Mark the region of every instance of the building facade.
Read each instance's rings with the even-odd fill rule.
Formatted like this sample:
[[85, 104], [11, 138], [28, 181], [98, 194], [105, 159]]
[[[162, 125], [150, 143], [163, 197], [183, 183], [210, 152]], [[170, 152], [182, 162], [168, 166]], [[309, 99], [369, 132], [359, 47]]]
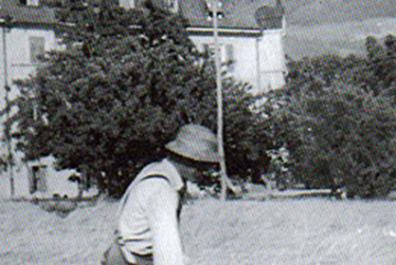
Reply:
[[[287, 69], [283, 44], [283, 40], [286, 33], [286, 26], [284, 9], [280, 0], [263, 0], [253, 1], [249, 0], [227, 1], [218, 0], [218, 27], [221, 58], [223, 63], [232, 62], [228, 70], [238, 79], [249, 83], [253, 86], [252, 94], [258, 94], [282, 87], [285, 83], [285, 77]], [[199, 50], [214, 49], [212, 10], [212, 0], [152, 0], [153, 3], [162, 8], [167, 8], [170, 12], [178, 13], [186, 19], [188, 24], [187, 30], [191, 39], [196, 45]], [[144, 0], [119, 0], [120, 6], [127, 9], [136, 8], [142, 8]]]
[[[13, 86], [13, 80], [22, 79], [27, 77], [34, 72], [39, 62], [38, 57], [43, 56], [45, 52], [57, 48], [57, 41], [55, 33], [53, 29], [56, 23], [54, 14], [52, 10], [48, 8], [38, 6], [38, 0], [28, 0], [24, 1], [14, 0], [3, 0], [1, 4], [0, 13], [0, 23], [1, 31], [0, 52], [1, 56], [0, 65], [0, 87]], [[1, 89], [0, 96], [1, 99], [5, 98], [5, 89]], [[14, 96], [15, 90], [11, 88], [10, 95], [11, 100]], [[5, 102], [1, 100], [0, 103], [3, 109]]]
[[[17, 95], [17, 90], [14, 83], [15, 80], [26, 78], [33, 74], [39, 63], [38, 57], [44, 55], [46, 51], [57, 49], [58, 43], [54, 29], [56, 24], [55, 15], [52, 9], [40, 6], [38, 0], [2, 0], [0, 8], [0, 78], [0, 109], [4, 110], [8, 101], [14, 99]], [[76, 172], [70, 170], [56, 171], [54, 165], [55, 160], [51, 157], [42, 158], [38, 161], [27, 163], [22, 162], [22, 154], [15, 152], [15, 143], [11, 142], [8, 146], [6, 141], [0, 141], [1, 158], [5, 159], [10, 151], [13, 155], [14, 165], [6, 171], [0, 173], [0, 199], [10, 198], [12, 194], [16, 198], [51, 197], [55, 195], [73, 197], [79, 195], [79, 186], [67, 179]], [[3, 123], [5, 119], [4, 117], [0, 119], [0, 138], [5, 140]]]

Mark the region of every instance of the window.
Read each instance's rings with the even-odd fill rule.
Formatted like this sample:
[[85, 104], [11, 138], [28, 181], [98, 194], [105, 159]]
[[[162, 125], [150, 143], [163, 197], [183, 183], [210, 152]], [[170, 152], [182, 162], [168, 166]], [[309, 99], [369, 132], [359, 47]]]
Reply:
[[19, 0], [19, 2], [21, 5], [34, 6], [39, 6], [39, 0]]
[[39, 6], [39, 0], [28, 0], [28, 5], [31, 6]]
[[172, 12], [178, 12], [178, 1], [176, 0], [167, 0], [167, 4], [169, 8]]
[[231, 71], [235, 70], [234, 69], [234, 52], [233, 45], [231, 44], [226, 44], [225, 47], [225, 61], [228, 65], [228, 69]]
[[205, 44], [207, 43], [203, 44], [203, 53], [208, 56], [214, 56], [214, 52], [213, 54], [214, 50], [211, 48], [210, 48], [209, 44]]
[[[233, 71], [234, 69], [235, 60], [234, 55], [234, 48], [232, 44], [220, 44], [220, 48], [219, 53], [221, 63], [227, 65], [229, 71]], [[214, 57], [214, 44], [212, 43], [208, 44], [206, 43], [202, 45], [202, 46], [204, 54], [206, 54], [209, 56]]]
[[[213, 17], [213, 11], [212, 0], [206, 0], [206, 10], [208, 14], [208, 18], [210, 21]], [[222, 0], [218, 0], [217, 3], [217, 17], [220, 19], [224, 17], [223, 2]]]
[[43, 37], [31, 37], [29, 38], [30, 44], [30, 62], [34, 64], [39, 62], [38, 57], [40, 56], [44, 56], [45, 52], [45, 38]]
[[119, 1], [120, 7], [124, 8], [128, 10], [128, 9], [132, 9], [135, 8], [135, 1], [133, 0], [121, 0]]
[[47, 190], [47, 184], [46, 180], [47, 174], [47, 166], [43, 165], [35, 165], [37, 166], [32, 166], [31, 174], [30, 189], [29, 189], [31, 194], [36, 192], [38, 191], [42, 192], [46, 192]]

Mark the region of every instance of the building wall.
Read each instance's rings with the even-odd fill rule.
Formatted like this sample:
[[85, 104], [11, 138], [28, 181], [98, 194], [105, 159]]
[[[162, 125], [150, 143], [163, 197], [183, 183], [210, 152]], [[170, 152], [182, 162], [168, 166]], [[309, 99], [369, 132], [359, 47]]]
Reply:
[[[226, 54], [225, 49], [226, 45], [232, 45], [233, 53], [233, 59], [235, 62], [233, 68], [231, 72], [236, 78], [244, 80], [252, 84], [255, 84], [256, 68], [256, 60], [252, 59], [256, 57], [255, 39], [247, 39], [243, 37], [219, 37], [219, 44], [221, 47], [221, 56], [224, 62]], [[190, 36], [191, 39], [195, 44], [200, 51], [204, 51], [205, 45], [209, 45], [214, 51], [214, 41], [213, 36]]]
[[[252, 93], [257, 94], [265, 92], [271, 89], [276, 89], [282, 87], [285, 83], [284, 74], [286, 71], [284, 53], [282, 45], [282, 32], [279, 30], [271, 32], [265, 32], [262, 37], [230, 36], [219, 36], [219, 43], [223, 60], [227, 57], [225, 46], [232, 44], [234, 65], [231, 71], [235, 78], [247, 82], [253, 86]], [[214, 40], [213, 36], [190, 35], [190, 39], [194, 42], [199, 50], [203, 52], [205, 45], [214, 46]]]
[[285, 85], [285, 75], [287, 71], [285, 56], [283, 45], [283, 34], [281, 30], [269, 30], [264, 32], [262, 37], [259, 41], [259, 45], [260, 77], [260, 85], [261, 89], [256, 92], [266, 92], [270, 90], [279, 88]]
[[[45, 51], [48, 51], [57, 48], [57, 43], [54, 31], [45, 29], [19, 28], [13, 28], [6, 31], [5, 37], [6, 41], [6, 51], [4, 51], [2, 39], [0, 42], [0, 108], [4, 108], [5, 104], [5, 92], [4, 87], [5, 83], [4, 70], [4, 60], [5, 52], [7, 57], [8, 81], [9, 86], [13, 87], [13, 80], [25, 78], [34, 72], [37, 63], [32, 63], [31, 59], [30, 38], [35, 37], [44, 38]], [[10, 94], [10, 99], [14, 98], [17, 90], [13, 88]], [[4, 32], [2, 29], [0, 32], [2, 38]]]
[[[6, 43], [6, 51], [4, 50], [3, 43], [4, 32], [2, 28], [0, 30], [0, 110], [4, 109], [6, 105], [5, 100], [6, 93], [5, 90], [4, 56], [7, 55], [7, 61], [8, 83], [11, 88], [9, 95], [10, 101], [17, 96], [17, 90], [13, 82], [14, 80], [26, 78], [33, 73], [38, 64], [31, 61], [31, 38], [39, 38], [44, 45], [44, 50], [47, 51], [57, 48], [57, 41], [53, 30], [34, 28], [15, 27], [10, 29], [6, 29], [5, 37]], [[29, 177], [30, 173], [27, 165], [21, 162], [22, 154], [13, 152], [16, 163], [12, 172], [15, 182], [15, 194], [17, 198], [30, 196], [29, 187]], [[0, 198], [9, 198], [11, 193], [10, 186], [10, 171], [0, 172]], [[62, 193], [49, 177], [48, 184], [48, 188], [47, 193]], [[2, 141], [0, 143], [0, 155], [4, 158], [8, 153], [6, 144]], [[0, 118], [0, 137], [3, 141], [3, 127], [4, 118]], [[63, 172], [57, 175], [58, 181], [64, 179], [69, 172]], [[52, 174], [54, 174], [52, 163], [47, 171]], [[64, 191], [69, 191], [70, 187], [66, 183]], [[46, 160], [43, 160], [43, 163], [50, 163]], [[13, 143], [13, 148], [15, 151], [15, 143]], [[75, 186], [75, 184], [69, 183]]]
[[[51, 198], [56, 194], [63, 198], [65, 195], [69, 198], [74, 198], [78, 196], [79, 191], [77, 183], [69, 181], [68, 179], [72, 174], [77, 173], [73, 170], [68, 170], [56, 171], [54, 165], [55, 160], [51, 157], [47, 157], [35, 162], [35, 164], [45, 165], [42, 174], [42, 179], [37, 187], [36, 191], [32, 192], [33, 175], [32, 168], [33, 164], [22, 163], [20, 162], [16, 164], [13, 170], [15, 191], [15, 198], [22, 198], [26, 199], [37, 198]], [[9, 171], [0, 174], [0, 200], [10, 198], [11, 193], [10, 188]], [[96, 194], [96, 190], [94, 193], [91, 189], [91, 194]]]

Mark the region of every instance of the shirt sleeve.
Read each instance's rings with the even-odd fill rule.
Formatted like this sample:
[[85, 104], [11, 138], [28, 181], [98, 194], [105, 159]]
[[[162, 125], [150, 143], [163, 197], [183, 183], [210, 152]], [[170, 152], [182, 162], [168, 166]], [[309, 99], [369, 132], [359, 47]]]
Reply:
[[165, 179], [158, 178], [149, 180], [152, 192], [148, 198], [147, 205], [147, 214], [152, 232], [153, 249], [154, 261], [154, 265], [183, 265], [183, 254], [181, 241], [179, 233], [177, 217], [177, 211], [179, 200], [177, 192], [169, 184]]

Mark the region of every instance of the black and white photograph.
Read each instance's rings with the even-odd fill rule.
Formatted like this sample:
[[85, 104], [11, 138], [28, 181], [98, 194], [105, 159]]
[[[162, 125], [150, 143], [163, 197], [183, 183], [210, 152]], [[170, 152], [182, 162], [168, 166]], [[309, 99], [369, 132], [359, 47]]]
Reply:
[[0, 0], [0, 265], [396, 265], [396, 0]]

